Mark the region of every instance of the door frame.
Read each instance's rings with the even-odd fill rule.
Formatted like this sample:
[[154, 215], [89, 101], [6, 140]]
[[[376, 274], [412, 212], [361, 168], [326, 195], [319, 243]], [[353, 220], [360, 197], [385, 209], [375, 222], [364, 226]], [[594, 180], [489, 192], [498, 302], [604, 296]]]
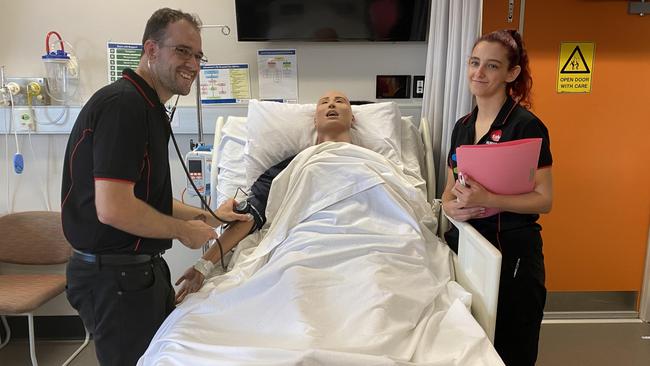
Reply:
[[641, 289], [640, 297], [639, 318], [646, 322], [650, 322], [650, 226], [648, 232], [647, 246], [645, 262], [645, 266], [644, 277]]

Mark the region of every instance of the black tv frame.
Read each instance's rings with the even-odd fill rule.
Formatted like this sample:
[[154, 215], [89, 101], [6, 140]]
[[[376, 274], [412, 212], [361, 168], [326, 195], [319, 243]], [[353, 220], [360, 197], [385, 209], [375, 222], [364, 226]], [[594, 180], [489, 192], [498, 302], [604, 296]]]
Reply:
[[[251, 0], [235, 0], [235, 7], [237, 30], [237, 38], [239, 42], [341, 42], [351, 42], [390, 43], [399, 43], [426, 42], [428, 35], [428, 29], [431, 7], [431, 0], [399, 0], [397, 1], [413, 2], [414, 9], [412, 17], [416, 18], [415, 9], [420, 9], [417, 15], [424, 13], [424, 17], [417, 17], [411, 24], [412, 29], [415, 22], [419, 30], [418, 39], [407, 39], [387, 38], [383, 39], [365, 38], [346, 38], [338, 36], [334, 36], [332, 32], [322, 32], [317, 36], [314, 34], [308, 35], [308, 32], [304, 32], [294, 38], [293, 36], [285, 37], [281, 36], [267, 37], [248, 37], [242, 38], [240, 27], [242, 24], [242, 12], [238, 10], [241, 6], [241, 2]], [[243, 13], [259, 10], [260, 6], [256, 6], [255, 9], [248, 9]], [[307, 3], [316, 0], [302, 0]], [[365, 0], [369, 2], [373, 0]]]

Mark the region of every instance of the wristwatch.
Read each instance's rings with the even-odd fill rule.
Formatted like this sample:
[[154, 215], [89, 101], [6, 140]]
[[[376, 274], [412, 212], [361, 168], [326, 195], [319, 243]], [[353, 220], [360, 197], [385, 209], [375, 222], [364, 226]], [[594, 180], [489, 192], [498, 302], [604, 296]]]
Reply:
[[203, 275], [204, 278], [207, 278], [209, 273], [211, 272], [215, 264], [210, 261], [203, 258], [201, 258], [194, 264], [193, 268]]

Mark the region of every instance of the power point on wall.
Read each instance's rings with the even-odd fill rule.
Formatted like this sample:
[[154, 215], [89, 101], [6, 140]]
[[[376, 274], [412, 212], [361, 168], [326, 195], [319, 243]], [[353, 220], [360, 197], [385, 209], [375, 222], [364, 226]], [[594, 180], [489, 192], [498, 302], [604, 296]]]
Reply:
[[424, 88], [424, 76], [415, 75], [417, 76], [413, 76], [413, 98], [423, 98]]
[[34, 131], [35, 123], [34, 125], [34, 120], [31, 113], [29, 112], [25, 112], [27, 113], [23, 113], [20, 117], [21, 123], [21, 125], [24, 131], [25, 130]]
[[35, 124], [33, 115], [29, 108], [15, 108], [14, 113], [14, 126], [17, 131], [34, 131]]

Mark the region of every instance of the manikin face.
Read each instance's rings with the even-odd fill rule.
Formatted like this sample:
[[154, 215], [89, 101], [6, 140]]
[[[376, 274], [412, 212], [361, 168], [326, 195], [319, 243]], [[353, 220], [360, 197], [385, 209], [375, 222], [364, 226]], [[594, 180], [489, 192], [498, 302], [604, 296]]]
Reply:
[[501, 94], [505, 95], [506, 91], [506, 84], [515, 80], [520, 71], [520, 66], [510, 67], [507, 58], [507, 49], [499, 43], [483, 41], [477, 44], [474, 48], [468, 63], [468, 80], [471, 93], [477, 97], [489, 97]]
[[149, 66], [153, 75], [155, 85], [159, 94], [167, 93], [169, 98], [173, 94], [185, 95], [189, 94], [193, 82], [200, 70], [200, 60], [203, 56], [201, 39], [200, 34], [190, 23], [185, 20], [180, 20], [168, 25], [163, 40], [156, 42], [155, 51], [150, 58]]
[[343, 93], [336, 91], [329, 91], [319, 98], [316, 109], [315, 122], [316, 128], [319, 133], [327, 131], [332, 132], [339, 130], [343, 131], [347, 131], [351, 128], [354, 118], [349, 100]]

